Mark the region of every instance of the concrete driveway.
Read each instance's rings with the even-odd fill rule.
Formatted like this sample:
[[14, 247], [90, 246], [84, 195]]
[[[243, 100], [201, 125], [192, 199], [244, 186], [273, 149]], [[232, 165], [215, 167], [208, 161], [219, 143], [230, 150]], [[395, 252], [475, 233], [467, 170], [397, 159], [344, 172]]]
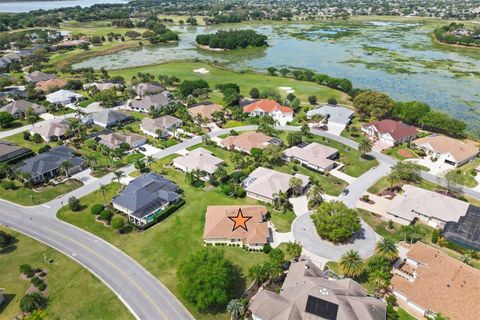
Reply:
[[92, 171], [90, 168], [73, 175], [72, 178], [75, 179], [79, 180], [81, 182], [85, 185], [92, 183], [98, 180], [99, 179], [94, 177], [91, 175], [91, 171]]
[[378, 237], [376, 234], [365, 222], [361, 221], [362, 225], [362, 229], [351, 242], [344, 244], [337, 245], [320, 238], [312, 221], [309, 214], [305, 214], [295, 219], [292, 225], [292, 230], [295, 240], [300, 242], [306, 250], [318, 256], [329, 260], [338, 261], [345, 252], [352, 249], [358, 251], [360, 255], [364, 258], [370, 257], [374, 253], [375, 247]]
[[446, 163], [440, 161], [436, 161], [434, 162], [429, 159], [431, 158], [426, 157], [424, 158], [416, 158], [408, 159], [404, 160], [407, 161], [415, 163], [426, 167], [430, 169], [429, 173], [433, 174], [434, 175], [442, 175], [453, 169], [455, 169], [453, 166]]
[[146, 150], [144, 151], [143, 151], [138, 148], [137, 149], [138, 151], [146, 156], [151, 156], [157, 153], [163, 149], [160, 149], [148, 144], [144, 144], [144, 145], [140, 146]]
[[292, 204], [295, 215], [299, 216], [304, 214], [308, 212], [308, 201], [306, 196], [302, 196], [300, 197], [294, 198], [290, 198], [289, 201]]
[[346, 125], [344, 124], [333, 122], [328, 121], [328, 128], [327, 132], [335, 135], [340, 136], [341, 132], [345, 129]]

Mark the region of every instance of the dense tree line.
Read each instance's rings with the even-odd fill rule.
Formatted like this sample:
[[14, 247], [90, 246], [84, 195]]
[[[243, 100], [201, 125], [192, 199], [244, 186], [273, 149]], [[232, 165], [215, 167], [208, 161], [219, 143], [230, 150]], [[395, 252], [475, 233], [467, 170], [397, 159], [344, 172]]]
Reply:
[[250, 46], [255, 47], [261, 47], [267, 45], [267, 37], [263, 35], [257, 33], [253, 30], [229, 30], [227, 31], [221, 30], [214, 34], [205, 34], [197, 35], [196, 42], [201, 45], [205, 45], [211, 48], [233, 49], [242, 48], [246, 48]]
[[178, 34], [174, 32], [170, 29], [160, 22], [157, 16], [149, 16], [145, 21], [141, 21], [137, 23], [137, 27], [143, 27], [149, 29], [148, 31], [144, 32], [143, 37], [147, 39], [152, 43], [162, 43], [172, 41], [176, 41], [179, 39]]
[[[446, 25], [441, 27], [434, 30], [434, 35], [437, 40], [449, 44], [456, 44], [468, 46], [480, 46], [480, 27], [476, 27], [476, 28], [472, 30], [466, 29], [463, 24], [458, 24], [453, 21], [450, 25]], [[458, 30], [462, 30], [469, 31], [471, 35], [457, 35], [453, 33]]]

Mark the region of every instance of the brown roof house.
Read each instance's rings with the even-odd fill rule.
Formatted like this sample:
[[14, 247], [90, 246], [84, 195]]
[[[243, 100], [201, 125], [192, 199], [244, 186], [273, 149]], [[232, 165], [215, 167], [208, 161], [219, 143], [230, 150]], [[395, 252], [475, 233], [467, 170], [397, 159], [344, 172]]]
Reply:
[[154, 119], [147, 118], [143, 118], [140, 128], [145, 134], [155, 137], [159, 137], [164, 138], [170, 135], [173, 135], [173, 131], [183, 125], [183, 121], [175, 117], [168, 115]]
[[311, 143], [305, 146], [294, 146], [285, 150], [284, 155], [286, 160], [289, 161], [297, 160], [303, 165], [307, 167], [316, 171], [322, 172], [329, 171], [333, 169], [335, 164], [335, 159], [338, 155], [338, 150], [334, 148], [330, 147], [317, 143]]
[[224, 139], [219, 142], [219, 146], [231, 150], [235, 150], [246, 153], [250, 154], [252, 148], [264, 149], [270, 144], [274, 143], [277, 140], [262, 133], [256, 132], [246, 132], [236, 136], [230, 136]]
[[[270, 238], [270, 234], [267, 220], [266, 222], [267, 210], [266, 206], [256, 205], [230, 205], [226, 206], [208, 206], [206, 211], [204, 233], [204, 244], [210, 244], [225, 243], [234, 245], [245, 246], [249, 248], [262, 249], [264, 245], [268, 243]], [[245, 217], [252, 217], [245, 223], [247, 230], [240, 227], [234, 229], [235, 223], [230, 218], [236, 217], [240, 213]]]
[[442, 163], [446, 163], [458, 167], [474, 159], [479, 153], [479, 149], [471, 143], [467, 143], [448, 137], [440, 135], [434, 135], [417, 139], [412, 142], [417, 148], [422, 149], [429, 155]]
[[65, 87], [66, 86], [68, 81], [63, 79], [49, 79], [51, 80], [41, 81], [37, 82], [35, 88], [38, 90], [45, 92], [53, 90], [57, 90]]
[[45, 107], [42, 106], [25, 100], [18, 100], [10, 102], [1, 108], [0, 109], [1, 112], [6, 112], [10, 114], [17, 119], [25, 117], [25, 112], [26, 114], [27, 109], [32, 108], [35, 114], [39, 115], [45, 113], [46, 111]]
[[258, 167], [243, 181], [243, 185], [249, 197], [265, 202], [272, 203], [277, 194], [280, 192], [290, 193], [291, 189], [289, 183], [293, 177], [299, 178], [302, 182], [302, 193], [306, 189], [310, 182], [310, 177], [300, 174], [292, 175], [262, 167]]
[[144, 144], [148, 141], [144, 136], [132, 133], [127, 133], [123, 134], [114, 132], [107, 134], [98, 136], [98, 143], [107, 146], [108, 148], [115, 149], [119, 148], [123, 144], [127, 144], [131, 148], [135, 148]]
[[480, 271], [449, 256], [439, 250], [420, 242], [416, 242], [409, 250], [405, 259], [397, 261], [393, 268], [394, 275], [391, 281], [392, 288], [398, 302], [421, 317], [431, 317], [439, 313], [451, 320], [478, 320], [480, 313]]
[[60, 120], [54, 120], [45, 124], [41, 126], [30, 128], [30, 135], [39, 134], [43, 140], [47, 142], [54, 141], [63, 140], [68, 138], [68, 133], [70, 129], [70, 121], [64, 119]]
[[191, 151], [186, 155], [181, 157], [178, 157], [173, 160], [173, 166], [185, 172], [191, 172], [197, 170], [199, 170], [205, 174], [205, 179], [214, 174], [215, 172], [224, 162], [222, 159], [215, 157], [212, 153], [207, 150], [203, 148], [198, 148]]
[[381, 300], [367, 295], [366, 290], [358, 283], [351, 279], [334, 280], [325, 278], [322, 271], [310, 261], [301, 261], [292, 263], [279, 293], [275, 293], [266, 289], [262, 289], [251, 299], [249, 307], [253, 320], [382, 320], [386, 320], [386, 304]]
[[395, 196], [387, 208], [387, 213], [392, 220], [402, 224], [408, 224], [417, 219], [435, 228], [442, 227], [448, 222], [452, 221], [457, 222], [460, 218], [466, 214], [469, 208], [469, 203], [446, 195], [416, 187], [411, 185], [405, 185], [402, 187], [403, 193]]
[[385, 120], [376, 121], [362, 126], [361, 131], [373, 139], [377, 139], [389, 145], [395, 145], [404, 143], [412, 140], [418, 135], [418, 131], [414, 126], [408, 125], [402, 122], [388, 119], [383, 119]]
[[224, 110], [223, 106], [217, 104], [209, 103], [203, 103], [205, 104], [200, 104], [192, 106], [193, 107], [188, 108], [188, 112], [192, 118], [196, 121], [199, 117], [209, 122], [213, 121], [213, 117], [212, 115], [216, 112], [223, 112]]

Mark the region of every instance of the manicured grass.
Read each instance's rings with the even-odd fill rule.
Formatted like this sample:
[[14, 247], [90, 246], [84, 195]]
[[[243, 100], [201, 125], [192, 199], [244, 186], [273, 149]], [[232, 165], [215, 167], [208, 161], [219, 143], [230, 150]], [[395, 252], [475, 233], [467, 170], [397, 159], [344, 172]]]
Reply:
[[41, 143], [36, 143], [31, 140], [33, 139], [27, 140], [23, 139], [23, 134], [22, 132], [7, 137], [5, 138], [4, 139], [16, 144], [17, 145], [21, 147], [24, 147], [32, 150], [33, 152], [38, 153], [38, 150], [48, 144], [52, 147], [58, 146], [58, 144], [56, 143], [47, 143], [42, 141]]
[[[331, 96], [341, 103], [349, 103], [347, 95], [339, 91], [310, 82], [300, 81], [290, 78], [285, 78], [249, 72], [236, 72], [223, 69], [205, 63], [185, 62], [175, 62], [163, 64], [134, 68], [115, 70], [110, 71], [111, 76], [121, 75], [128, 81], [139, 72], [148, 72], [156, 76], [160, 74], [172, 76], [176, 76], [182, 80], [192, 80], [205, 79], [209, 84], [211, 89], [214, 89], [216, 84], [229, 83], [235, 83], [239, 85], [241, 90], [241, 94], [248, 96], [249, 90], [253, 87], [257, 87], [260, 91], [267, 88], [276, 88], [286, 86], [294, 89], [301, 102], [306, 103], [309, 95], [316, 95], [319, 102], [326, 102]], [[211, 94], [213, 102], [223, 104], [223, 97], [220, 92], [216, 91]], [[210, 72], [204, 75], [193, 72], [193, 70], [203, 67], [207, 68]], [[283, 96], [287, 96], [285, 92], [281, 92]]]
[[60, 196], [70, 192], [84, 185], [80, 182], [75, 180], [69, 180], [67, 182], [53, 186], [45, 186], [41, 192], [37, 192], [22, 185], [24, 184], [17, 181], [13, 181], [16, 187], [14, 190], [6, 190], [0, 182], [0, 198], [15, 203], [26, 206], [38, 205], [52, 200]]
[[271, 220], [275, 227], [278, 232], [290, 232], [291, 230], [291, 225], [294, 220], [296, 216], [292, 211], [280, 212], [275, 211], [271, 208], [270, 207], [270, 212]]
[[[376, 194], [381, 191], [390, 187], [390, 184], [388, 180], [388, 176], [384, 176], [368, 189], [368, 192], [375, 194]], [[415, 186], [432, 191], [439, 187], [437, 184], [422, 179], [419, 183], [414, 184]]]
[[80, 22], [73, 20], [69, 21], [61, 24], [61, 29], [69, 31], [73, 35], [103, 36], [107, 39], [107, 34], [111, 33], [115, 33], [123, 35], [128, 31], [136, 31], [141, 34], [146, 31], [146, 29], [140, 28], [122, 28], [111, 26], [111, 20], [104, 20], [88, 22]]
[[358, 117], [354, 117], [351, 122], [348, 129], [346, 129], [341, 132], [341, 136], [345, 137], [351, 140], [353, 140], [359, 143], [363, 140], [364, 136], [361, 132], [360, 129], [362, 125], [366, 123], [366, 122], [361, 121]]
[[[81, 266], [55, 250], [34, 240], [12, 230], [0, 226], [0, 230], [13, 234], [18, 241], [11, 249], [9, 248], [0, 253], [1, 268], [0, 277], [1, 287], [5, 289], [4, 294], [6, 300], [0, 307], [0, 314], [2, 319], [12, 319], [20, 312], [19, 302], [30, 285], [30, 281], [20, 279], [19, 264], [28, 264], [35, 268], [40, 268], [48, 272], [46, 276], [48, 304], [46, 313], [47, 319], [103, 319], [107, 320], [126, 319], [133, 319], [133, 317], [116, 296], [99, 280]], [[47, 263], [51, 259], [53, 263]]]
[[408, 313], [407, 311], [401, 308], [398, 308], [397, 310], [399, 318], [397, 319], [402, 320], [416, 320], [416, 318]]
[[11, 123], [6, 127], [0, 126], [0, 132], [8, 131], [13, 129], [28, 125], [29, 123], [26, 121], [25, 120], [17, 119]]
[[329, 261], [324, 265], [329, 268], [328, 269], [333, 271], [334, 273], [338, 275], [340, 274], [339, 269], [339, 263], [335, 261]]
[[[419, 157], [415, 152], [414, 150], [409, 148], [406, 144], [401, 144], [403, 145], [396, 146], [388, 149], [383, 152], [384, 153], [399, 160], [411, 159], [412, 158], [417, 158]], [[406, 154], [407, 155], [409, 156], [407, 158]]]
[[452, 170], [447, 173], [446, 177], [456, 183], [470, 188], [476, 187], [478, 185], [478, 181], [474, 178], [476, 177], [471, 173], [476, 172], [476, 167], [480, 166], [480, 159], [477, 159], [460, 167]]
[[[59, 218], [89, 231], [110, 242], [128, 254], [145, 267], [157, 277], [181, 300], [197, 319], [228, 319], [229, 317], [226, 313], [212, 314], [202, 314], [193, 306], [181, 298], [178, 291], [176, 273], [177, 269], [181, 263], [188, 259], [189, 255], [203, 248], [203, 233], [205, 213], [207, 205], [252, 204], [258, 203], [250, 198], [238, 199], [228, 197], [214, 190], [206, 191], [199, 189], [195, 189], [186, 183], [184, 174], [172, 168], [164, 168], [164, 164], [169, 163], [176, 156], [170, 156], [152, 164], [152, 171], [166, 175], [168, 179], [177, 183], [184, 191], [183, 197], [187, 203], [171, 215], [154, 226], [142, 232], [132, 232], [128, 234], [120, 235], [96, 222], [89, 209], [94, 203], [103, 203], [103, 196], [99, 190], [79, 200], [86, 207], [80, 212], [72, 212], [66, 208], [61, 209], [58, 214]], [[218, 250], [222, 250], [227, 258], [240, 267], [243, 278], [243, 286], [248, 286], [252, 279], [248, 279], [247, 272], [250, 267], [266, 260], [267, 256], [262, 253], [249, 253], [240, 248], [226, 247], [214, 247]], [[106, 194], [108, 199], [115, 195], [119, 185], [113, 184], [108, 187]], [[240, 296], [241, 292], [236, 293]]]

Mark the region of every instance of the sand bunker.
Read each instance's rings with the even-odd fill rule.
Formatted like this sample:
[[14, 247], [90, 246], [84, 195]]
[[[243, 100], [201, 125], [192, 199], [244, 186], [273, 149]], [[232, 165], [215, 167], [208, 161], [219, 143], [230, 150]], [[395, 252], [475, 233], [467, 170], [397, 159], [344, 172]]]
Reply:
[[193, 72], [203, 74], [208, 74], [209, 72], [209, 70], [205, 68], [201, 68], [193, 70]]

